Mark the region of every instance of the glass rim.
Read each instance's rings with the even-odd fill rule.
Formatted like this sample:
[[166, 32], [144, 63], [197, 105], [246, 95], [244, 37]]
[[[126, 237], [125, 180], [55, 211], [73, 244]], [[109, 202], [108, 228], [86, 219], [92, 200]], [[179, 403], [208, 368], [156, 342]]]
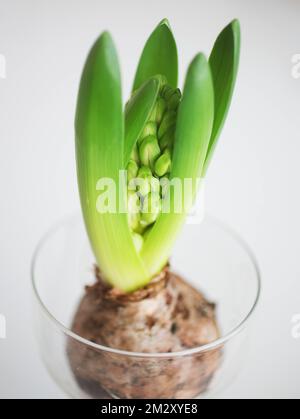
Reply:
[[31, 282], [35, 298], [43, 312], [53, 324], [57, 327], [66, 335], [71, 338], [96, 350], [128, 357], [149, 358], [174, 358], [199, 354], [207, 352], [218, 348], [222, 346], [227, 342], [243, 331], [246, 325], [256, 310], [260, 298], [262, 285], [260, 269], [256, 258], [252, 250], [246, 241], [232, 228], [212, 215], [206, 215], [204, 219], [209, 219], [226, 233], [230, 235], [243, 249], [247, 254], [254, 268], [257, 287], [256, 296], [250, 310], [234, 328], [223, 336], [216, 340], [208, 344], [174, 352], [157, 352], [149, 353], [128, 351], [110, 347], [92, 342], [75, 333], [57, 319], [49, 310], [39, 294], [36, 280], [35, 269], [39, 254], [47, 240], [63, 225], [73, 218], [78, 217], [77, 213], [63, 218], [45, 233], [39, 241], [34, 251], [31, 263]]

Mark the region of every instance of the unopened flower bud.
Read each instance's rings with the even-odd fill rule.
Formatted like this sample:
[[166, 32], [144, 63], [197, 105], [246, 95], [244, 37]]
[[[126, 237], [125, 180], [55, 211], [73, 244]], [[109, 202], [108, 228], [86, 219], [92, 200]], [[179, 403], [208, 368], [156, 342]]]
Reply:
[[154, 108], [150, 117], [151, 122], [152, 121], [154, 121], [158, 124], [160, 124], [162, 120], [167, 107], [166, 101], [162, 98], [159, 98]]
[[171, 110], [166, 113], [160, 125], [158, 132], [158, 138], [161, 139], [168, 130], [176, 124], [176, 119], [177, 115], [175, 111]]
[[159, 143], [161, 149], [163, 152], [166, 148], [170, 148], [170, 150], [173, 146], [175, 134], [175, 126], [172, 126], [172, 127], [168, 129], [166, 133], [160, 138]]
[[174, 93], [174, 89], [171, 87], [167, 85], [165, 85], [162, 90], [161, 94], [164, 98], [167, 102], [173, 94]]
[[170, 181], [168, 177], [166, 176], [165, 176], [160, 179], [161, 191], [162, 198], [163, 200], [166, 196], [168, 192], [170, 185]]
[[137, 145], [135, 145], [132, 151], [131, 156], [131, 160], [133, 160], [138, 164], [140, 163], [139, 156], [138, 148]]
[[141, 204], [139, 196], [134, 192], [132, 191], [128, 191], [128, 221], [130, 228], [134, 231], [138, 229], [140, 224], [140, 216]]
[[152, 194], [156, 194], [159, 195], [160, 193], [160, 182], [158, 178], [157, 180], [157, 178], [153, 176], [151, 179], [151, 192]]
[[145, 227], [155, 222], [160, 212], [161, 207], [160, 196], [156, 194], [151, 194], [151, 193], [146, 196], [146, 197], [143, 203], [143, 206], [141, 216], [141, 220], [140, 222], [143, 227]]
[[149, 136], [155, 136], [156, 138], [157, 132], [157, 126], [156, 122], [152, 121], [148, 122], [147, 122], [140, 137], [139, 144], [143, 141], [143, 139]]
[[157, 176], [161, 177], [170, 172], [171, 166], [171, 154], [169, 150], [170, 149], [166, 149], [162, 155], [158, 158], [155, 164], [155, 168], [154, 169]]
[[127, 174], [128, 182], [129, 182], [133, 179], [137, 177], [138, 172], [139, 168], [138, 165], [135, 160], [130, 160], [127, 167]]
[[181, 99], [181, 93], [179, 89], [176, 89], [172, 95], [169, 99], [167, 105], [169, 110], [177, 110], [178, 107]]
[[146, 166], [143, 166], [139, 169], [138, 174], [136, 180], [136, 185], [138, 193], [143, 197], [149, 194], [151, 190], [151, 185], [152, 173], [150, 168]]
[[140, 146], [139, 151], [140, 159], [143, 165], [153, 168], [155, 160], [157, 159], [160, 154], [160, 148], [156, 137], [154, 136], [147, 136], [143, 141]]

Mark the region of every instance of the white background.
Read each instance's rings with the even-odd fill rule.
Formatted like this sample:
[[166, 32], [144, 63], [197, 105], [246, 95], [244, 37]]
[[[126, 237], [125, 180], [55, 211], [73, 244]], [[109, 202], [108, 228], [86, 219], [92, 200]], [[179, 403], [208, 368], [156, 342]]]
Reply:
[[238, 17], [241, 22], [243, 39], [240, 72], [232, 108], [208, 177], [207, 188], [207, 209], [239, 231], [253, 248], [260, 263], [263, 276], [263, 297], [256, 317], [250, 359], [237, 380], [222, 396], [250, 398], [300, 398], [300, 339], [292, 339], [292, 316], [300, 312], [300, 263], [299, 259], [300, 215], [299, 185], [300, 171], [300, 131], [299, 127], [300, 79], [292, 78], [292, 56], [300, 52], [300, 0], [215, 0], [153, 1], [31, 0], [0, 0], [0, 53], [6, 57], [8, 77], [0, 80], [0, 312], [7, 318], [7, 340], [0, 340], [0, 397], [64, 397], [59, 388], [52, 382], [40, 361], [33, 333], [30, 294], [30, 261], [36, 243], [45, 230], [60, 217], [79, 208], [74, 161], [73, 120], [78, 81], [86, 53], [94, 40], [103, 29], [110, 29], [118, 48], [123, 73], [124, 97], [128, 95], [137, 60], [145, 40], [156, 24], [164, 17], [169, 17], [179, 46], [181, 78], [194, 54], [200, 50], [208, 53], [217, 34], [232, 18]]

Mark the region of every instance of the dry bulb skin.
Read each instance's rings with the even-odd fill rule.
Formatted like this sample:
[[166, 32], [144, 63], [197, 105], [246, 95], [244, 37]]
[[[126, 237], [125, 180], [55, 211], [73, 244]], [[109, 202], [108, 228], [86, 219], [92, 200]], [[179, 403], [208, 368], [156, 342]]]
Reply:
[[[98, 268], [96, 271], [97, 281], [95, 285], [86, 288], [86, 292], [75, 315], [72, 330], [77, 334], [97, 344], [132, 352], [155, 353], [171, 353], [211, 343], [220, 337], [215, 314], [215, 306], [206, 300], [204, 296], [185, 282], [182, 278], [166, 269], [145, 288], [131, 294], [125, 294], [108, 287], [101, 278]], [[216, 371], [220, 366], [222, 354], [220, 348], [196, 355], [172, 358], [143, 358], [123, 356], [99, 351], [71, 339], [68, 343], [68, 354], [71, 367], [80, 386], [92, 397], [101, 398], [111, 396], [121, 398], [167, 398], [174, 399], [195, 397], [207, 389]]]

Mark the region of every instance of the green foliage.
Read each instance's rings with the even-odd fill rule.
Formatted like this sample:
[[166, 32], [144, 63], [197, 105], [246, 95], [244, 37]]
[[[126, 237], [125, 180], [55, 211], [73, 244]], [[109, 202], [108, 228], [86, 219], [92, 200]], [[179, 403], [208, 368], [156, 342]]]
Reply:
[[[174, 179], [191, 179], [195, 185], [198, 178], [205, 175], [227, 115], [236, 79], [239, 58], [240, 40], [239, 23], [234, 21], [224, 29], [218, 37], [208, 62], [203, 54], [197, 54], [188, 69], [182, 96], [177, 84], [178, 74], [178, 63], [176, 43], [167, 20], [163, 20], [156, 28], [147, 41], [138, 64], [133, 86], [133, 93], [124, 110], [122, 106], [120, 72], [118, 60], [114, 44], [109, 33], [103, 33], [92, 47], [85, 64], [79, 88], [75, 123], [78, 182], [83, 214], [88, 235], [97, 261], [105, 279], [113, 286], [127, 292], [133, 291], [147, 284], [167, 263], [189, 208], [179, 213], [175, 210], [178, 199], [169, 183]], [[98, 210], [99, 199], [104, 199], [101, 179], [112, 179], [116, 190], [116, 212], [102, 212]], [[170, 202], [170, 210], [167, 214], [162, 210], [166, 202]], [[120, 171], [127, 173], [127, 183], [120, 175]], [[193, 202], [196, 192], [194, 187], [189, 202]], [[123, 207], [128, 211], [119, 211]]]

